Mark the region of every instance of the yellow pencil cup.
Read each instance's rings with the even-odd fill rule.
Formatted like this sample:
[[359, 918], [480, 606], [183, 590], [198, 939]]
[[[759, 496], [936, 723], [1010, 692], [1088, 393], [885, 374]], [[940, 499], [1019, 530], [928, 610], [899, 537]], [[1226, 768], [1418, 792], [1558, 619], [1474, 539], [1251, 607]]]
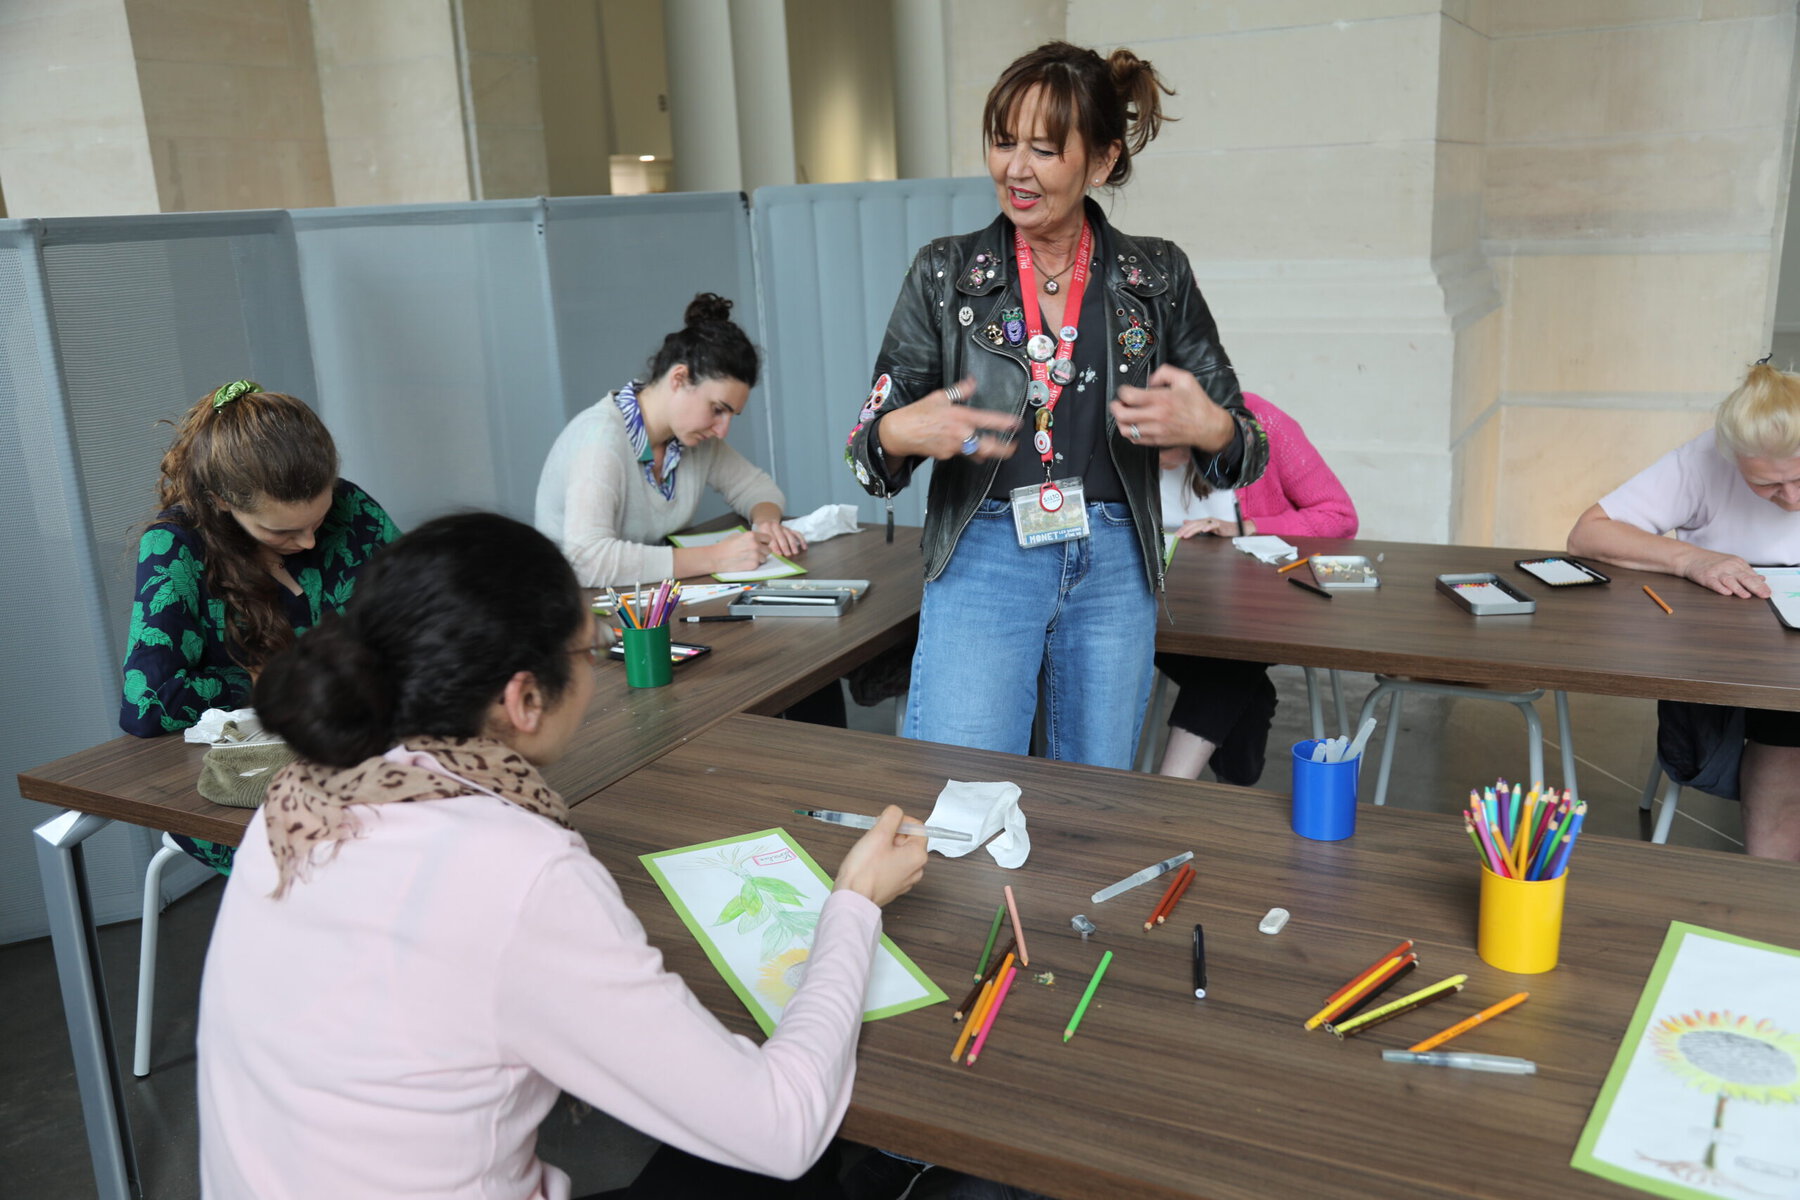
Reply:
[[1501, 877], [1484, 865], [1480, 884], [1478, 952], [1482, 960], [1501, 971], [1517, 974], [1539, 974], [1555, 969], [1558, 961], [1567, 873], [1548, 880], [1530, 881]]

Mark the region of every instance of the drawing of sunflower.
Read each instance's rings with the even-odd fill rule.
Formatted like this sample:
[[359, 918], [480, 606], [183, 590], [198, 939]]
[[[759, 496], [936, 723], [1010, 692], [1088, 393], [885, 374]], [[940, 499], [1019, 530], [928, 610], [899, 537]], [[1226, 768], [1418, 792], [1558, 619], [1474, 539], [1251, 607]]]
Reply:
[[1800, 1102], [1800, 1037], [1785, 1031], [1766, 1019], [1757, 1020], [1725, 1010], [1695, 1011], [1658, 1020], [1647, 1035], [1651, 1048], [1681, 1082], [1701, 1092], [1716, 1095], [1712, 1135], [1701, 1163], [1662, 1160], [1639, 1151], [1639, 1157], [1666, 1170], [1677, 1179], [1695, 1186], [1727, 1185], [1747, 1192], [1752, 1190], [1719, 1170], [1718, 1153], [1728, 1100], [1735, 1099], [1765, 1105]]
[[760, 969], [756, 986], [758, 991], [774, 1005], [784, 1007], [792, 997], [803, 978], [810, 954], [810, 947], [796, 947], [767, 960]]

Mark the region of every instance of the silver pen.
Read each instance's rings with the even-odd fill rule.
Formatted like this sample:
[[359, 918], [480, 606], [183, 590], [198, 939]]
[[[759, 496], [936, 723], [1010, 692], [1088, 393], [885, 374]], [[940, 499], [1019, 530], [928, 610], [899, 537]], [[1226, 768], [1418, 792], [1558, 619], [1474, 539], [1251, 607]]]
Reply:
[[[795, 809], [793, 813], [828, 823], [867, 830], [876, 826], [878, 817], [835, 810], [809, 810]], [[925, 825], [910, 821], [903, 821], [898, 832], [911, 836], [923, 836], [939, 840], [967, 842], [973, 840], [969, 834], [956, 830]]]
[[1434, 1051], [1418, 1052], [1399, 1049], [1387, 1049], [1382, 1052], [1382, 1059], [1387, 1062], [1410, 1063], [1509, 1074], [1536, 1074], [1538, 1065], [1529, 1059], [1475, 1053]]
[[1191, 860], [1194, 856], [1193, 851], [1187, 851], [1141, 870], [1109, 886], [1098, 891], [1091, 896], [1091, 903], [1101, 903], [1153, 879]]

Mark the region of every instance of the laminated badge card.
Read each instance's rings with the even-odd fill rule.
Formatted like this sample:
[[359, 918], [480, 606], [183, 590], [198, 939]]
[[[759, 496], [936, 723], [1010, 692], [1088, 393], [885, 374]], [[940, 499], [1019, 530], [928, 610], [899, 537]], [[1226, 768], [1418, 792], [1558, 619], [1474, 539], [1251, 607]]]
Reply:
[[[772, 829], [728, 839], [641, 856], [641, 860], [714, 965], [763, 1030], [772, 1034], [804, 973], [819, 912], [832, 887], [830, 878], [783, 829]], [[884, 1018], [948, 999], [945, 995], [886, 935], [882, 935], [864, 998], [864, 1021]]]
[[1671, 1197], [1800, 1198], [1800, 952], [1677, 922], [1672, 924], [1630, 1026], [1577, 1147], [1573, 1166], [1642, 1190]]

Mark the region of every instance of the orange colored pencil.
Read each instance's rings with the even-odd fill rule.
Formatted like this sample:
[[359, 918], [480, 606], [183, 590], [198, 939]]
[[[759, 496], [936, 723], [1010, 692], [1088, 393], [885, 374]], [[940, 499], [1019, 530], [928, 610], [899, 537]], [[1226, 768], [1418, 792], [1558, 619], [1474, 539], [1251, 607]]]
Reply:
[[1413, 949], [1414, 943], [1412, 939], [1407, 939], [1379, 957], [1367, 968], [1325, 999], [1324, 1003], [1328, 1006], [1356, 987], [1389, 960], [1404, 955]]
[[1173, 896], [1163, 910], [1155, 919], [1158, 924], [1164, 923], [1175, 907], [1179, 903], [1196, 874], [1190, 864], [1185, 871], [1185, 876], [1178, 885]]
[[966, 1059], [966, 1065], [972, 1066], [977, 1059], [997, 1019], [998, 1014], [1005, 1001], [1010, 988], [1018, 973], [1015, 966], [1002, 973], [997, 982], [994, 994], [983, 1022]]
[[1452, 1039], [1482, 1023], [1515, 1007], [1529, 998], [1529, 992], [1519, 992], [1466, 1019], [1408, 1048], [1409, 1052], [1421, 1052], [1428, 1051]]
[[1409, 953], [1386, 961], [1359, 986], [1327, 1005], [1305, 1023], [1305, 1029], [1311, 1030], [1326, 1022], [1331, 1021], [1356, 1004], [1359, 999], [1385, 984], [1391, 978], [1409, 964], [1417, 961], [1417, 955]]
[[[1015, 956], [1009, 954], [1003, 961], [1001, 966], [989, 982], [990, 986], [985, 989], [983, 997], [978, 1001], [975, 1009], [970, 1015], [965, 1031], [971, 1038], [979, 1033], [997, 996], [1001, 981], [1007, 978], [1008, 970], [1012, 967]], [[960, 1057], [961, 1049], [968, 1043], [961, 1041], [956, 1054]]]
[[1278, 568], [1277, 574], [1288, 572], [1311, 561], [1313, 556], [1309, 555], [1298, 558], [1295, 561]]
[[1182, 882], [1192, 871], [1191, 866], [1184, 865], [1171, 879], [1149, 918], [1144, 923], [1144, 929], [1147, 931], [1160, 921], [1172, 903]]
[[1642, 589], [1646, 595], [1650, 597], [1666, 614], [1672, 615], [1673, 611], [1671, 607], [1648, 585], [1643, 585]]
[[991, 1001], [997, 979], [991, 977], [981, 985], [979, 997], [966, 1019], [955, 1043], [951, 1059], [953, 1063], [959, 1061], [987, 1006]]

